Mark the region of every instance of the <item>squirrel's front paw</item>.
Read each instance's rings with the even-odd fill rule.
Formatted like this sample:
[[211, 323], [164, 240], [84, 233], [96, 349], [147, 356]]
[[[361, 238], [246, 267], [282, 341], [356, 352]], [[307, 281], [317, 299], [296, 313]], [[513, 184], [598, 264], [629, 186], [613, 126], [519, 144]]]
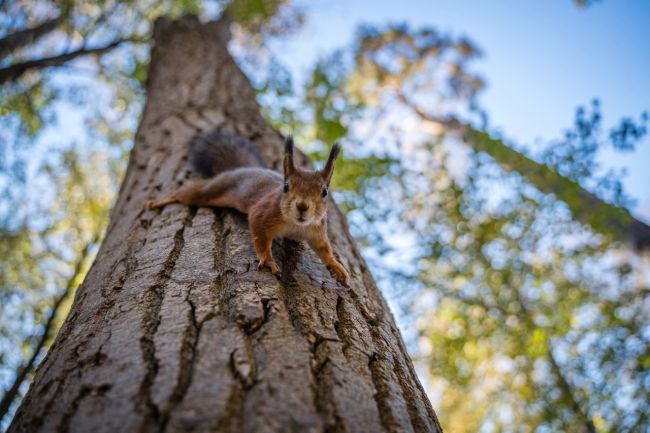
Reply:
[[260, 271], [266, 266], [268, 267], [273, 275], [279, 274], [280, 273], [280, 269], [277, 263], [273, 260], [260, 260], [258, 266], [258, 270]]
[[329, 267], [329, 268], [334, 274], [338, 282], [345, 286], [347, 286], [349, 275], [348, 273], [343, 266], [339, 263], [336, 263]]

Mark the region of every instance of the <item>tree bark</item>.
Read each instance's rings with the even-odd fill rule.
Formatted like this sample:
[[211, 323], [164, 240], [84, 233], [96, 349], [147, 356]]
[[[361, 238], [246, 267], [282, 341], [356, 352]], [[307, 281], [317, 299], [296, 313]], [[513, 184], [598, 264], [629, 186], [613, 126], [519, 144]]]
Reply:
[[219, 26], [189, 17], [173, 22], [162, 20], [155, 25], [155, 41], [148, 82], [148, 98], [127, 171], [102, 247], [85, 281], [79, 289], [69, 315], [9, 428], [9, 432], [149, 432], [153, 431], [282, 432], [441, 432], [440, 425], [414, 370], [392, 316], [349, 233], [343, 215], [332, 202], [329, 213], [329, 236], [339, 258], [352, 275], [349, 290], [338, 285], [314, 253], [301, 244], [283, 240], [274, 245], [274, 254], [284, 269], [281, 279], [257, 270], [255, 254], [244, 216], [232, 210], [171, 205], [160, 211], [144, 210], [144, 201], [168, 193], [191, 176], [186, 164], [189, 141], [196, 133], [221, 127], [251, 140], [269, 167], [281, 168], [282, 137], [262, 119], [255, 101], [255, 93], [226, 50]]

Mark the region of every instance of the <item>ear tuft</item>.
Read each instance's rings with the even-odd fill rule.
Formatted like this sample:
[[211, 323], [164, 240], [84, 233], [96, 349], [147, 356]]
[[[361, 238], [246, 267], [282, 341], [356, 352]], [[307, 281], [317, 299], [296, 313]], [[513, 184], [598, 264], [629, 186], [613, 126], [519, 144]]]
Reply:
[[288, 135], [285, 141], [285, 153], [292, 154], [293, 154], [294, 143], [292, 135]]
[[285, 152], [283, 165], [284, 169], [284, 175], [286, 179], [293, 174], [295, 170], [293, 154], [294, 145], [293, 138], [290, 134], [285, 141]]
[[328, 185], [330, 183], [333, 173], [335, 165], [336, 159], [337, 159], [341, 149], [340, 143], [335, 143], [332, 148], [329, 156], [325, 166], [322, 171], [322, 173]]
[[328, 160], [333, 160], [335, 161], [337, 159], [341, 149], [341, 146], [337, 141], [333, 146], [330, 153]]

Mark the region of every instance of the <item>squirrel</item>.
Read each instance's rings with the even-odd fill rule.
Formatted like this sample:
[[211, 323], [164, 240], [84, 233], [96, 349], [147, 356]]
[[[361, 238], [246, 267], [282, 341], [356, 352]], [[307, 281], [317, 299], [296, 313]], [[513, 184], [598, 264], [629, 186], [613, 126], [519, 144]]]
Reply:
[[149, 209], [159, 208], [172, 203], [181, 203], [187, 205], [223, 207], [232, 208], [248, 215], [248, 223], [259, 262], [258, 271], [267, 266], [275, 276], [281, 271], [272, 255], [271, 246], [274, 238], [281, 237], [307, 242], [341, 284], [347, 285], [349, 274], [340, 262], [334, 257], [327, 233], [327, 201], [330, 183], [341, 146], [335, 142], [324, 167], [321, 171], [310, 170], [295, 166], [293, 156], [294, 144], [292, 136], [286, 137], [283, 163], [284, 177], [275, 171], [263, 167], [263, 162], [251, 143], [241, 136], [221, 131], [215, 131], [196, 136], [190, 146], [190, 161], [193, 168], [204, 177], [181, 187], [162, 200], [150, 200], [146, 204]]

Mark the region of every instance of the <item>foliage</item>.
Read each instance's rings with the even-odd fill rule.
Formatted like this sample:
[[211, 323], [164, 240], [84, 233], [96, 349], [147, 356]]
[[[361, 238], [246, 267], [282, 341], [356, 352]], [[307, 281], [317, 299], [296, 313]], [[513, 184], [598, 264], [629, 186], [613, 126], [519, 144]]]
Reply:
[[[4, 383], [12, 383], [15, 374], [25, 367], [33, 355], [38, 361], [43, 355], [42, 346], [47, 347], [68, 311], [71, 289], [78, 285], [89, 266], [90, 253], [95, 250], [104, 227], [117, 185], [119, 174], [107, 171], [109, 155], [104, 152], [79, 149], [69, 149], [44, 162], [35, 181], [28, 181], [21, 189], [24, 196], [12, 203], [25, 211], [6, 218], [0, 237], [0, 297], [3, 307], [3, 314], [0, 323], [0, 374]], [[25, 391], [23, 386], [18, 392]]]
[[[466, 143], [452, 136], [445, 138], [439, 119], [467, 117], [485, 125], [486, 119], [475, 100], [484, 82], [472, 72], [470, 62], [479, 52], [466, 38], [454, 39], [430, 29], [411, 30], [400, 25], [383, 28], [363, 28], [348, 55], [337, 52], [330, 64], [317, 64], [309, 95], [316, 95], [310, 106], [316, 114], [314, 127], [326, 130], [320, 134], [347, 132], [346, 140], [364, 144], [367, 151], [388, 153], [396, 163], [379, 179], [358, 190], [360, 207], [349, 215], [356, 233], [371, 237], [379, 267], [393, 270], [392, 281], [416, 280], [418, 284], [408, 295], [411, 302], [407, 312], [420, 333], [418, 361], [427, 367], [435, 407], [439, 408], [443, 426], [452, 431], [642, 431], [647, 422], [648, 394], [647, 282], [649, 277], [642, 257], [608, 243], [606, 239], [574, 221], [568, 206], [547, 193], [549, 181], [580, 188], [578, 182], [600, 188], [595, 156], [605, 144], [627, 150], [645, 133], [645, 117], [638, 123], [625, 118], [604, 140], [600, 136], [600, 117], [597, 104], [591, 113], [578, 109], [575, 126], [562, 139], [549, 145], [541, 158], [545, 166], [476, 129]], [[416, 268], [393, 265], [394, 256], [412, 257], [415, 253]], [[621, 194], [610, 198], [617, 204], [625, 204]], [[373, 128], [359, 127], [367, 121]]]
[[547, 146], [540, 159], [546, 163], [549, 167], [560, 175], [581, 183], [585, 184], [609, 202], [617, 206], [628, 206], [632, 205], [630, 197], [625, 197], [619, 175], [611, 170], [603, 174], [600, 173], [601, 167], [597, 160], [598, 153], [605, 151], [609, 145], [614, 151], [632, 152], [647, 132], [648, 113], [642, 113], [638, 122], [631, 118], [622, 118], [618, 126], [612, 127], [604, 139], [602, 135], [602, 116], [600, 112], [600, 104], [598, 100], [593, 100], [590, 109], [582, 107], [577, 108], [573, 127], [565, 131], [564, 138]]
[[[487, 426], [500, 431], [580, 431], [594, 426], [603, 431], [640, 431], [646, 421], [647, 395], [647, 372], [640, 367], [646, 362], [648, 341], [641, 336], [647, 322], [647, 288], [637, 282], [647, 277], [644, 270], [633, 265], [633, 253], [608, 248], [572, 220], [560, 202], [527, 189], [518, 178], [494, 172], [494, 163], [476, 156], [469, 176], [464, 182], [452, 179], [446, 161], [435, 168], [436, 182], [449, 182], [450, 188], [429, 193], [419, 206], [409, 211], [424, 229], [417, 232], [430, 251], [421, 258], [419, 278], [424, 288], [419, 297], [432, 298], [438, 308], [418, 313], [427, 363], [430, 367], [434, 385], [442, 392], [441, 410], [453, 431], [476, 431]], [[496, 184], [513, 185], [506, 197], [496, 200], [488, 198]], [[470, 411], [482, 414], [467, 424], [459, 414]], [[616, 403], [624, 395], [632, 404]]]
[[[596, 163], [599, 151], [607, 147], [630, 152], [646, 132], [647, 116], [624, 120], [605, 134], [598, 104], [577, 111], [574, 126], [538, 155], [527, 155], [487, 132], [487, 118], [477, 99], [486, 82], [473, 68], [481, 52], [469, 38], [445, 34], [429, 27], [413, 29], [406, 25], [361, 26], [352, 45], [316, 62], [304, 88], [298, 91], [287, 68], [278, 61], [267, 41], [300, 28], [303, 12], [288, 1], [241, 0], [211, 4], [191, 0], [173, 1], [27, 2], [21, 0], [0, 2], [0, 26], [6, 33], [33, 28], [54, 17], [55, 27], [0, 59], [0, 71], [22, 63], [120, 43], [91, 57], [80, 55], [53, 68], [41, 63], [0, 86], [0, 295], [3, 311], [0, 321], [0, 380], [7, 385], [32, 354], [49, 315], [66, 287], [79, 284], [104, 227], [142, 106], [148, 60], [148, 35], [155, 17], [193, 12], [212, 17], [225, 9], [233, 21], [233, 51], [256, 87], [263, 112], [276, 128], [295, 135], [310, 156], [323, 161], [333, 141], [345, 143], [332, 186], [381, 286], [403, 288], [388, 294], [405, 306], [401, 321], [416, 329], [416, 360], [427, 373], [428, 385], [447, 431], [644, 431], [650, 405], [647, 260], [599, 236], [599, 222], [584, 227], [582, 212], [623, 222], [629, 215], [623, 207], [613, 214], [597, 211], [579, 195], [584, 186], [619, 207], [630, 204], [614, 173], [601, 173]], [[41, 139], [49, 127], [63, 124], [71, 106], [85, 113], [86, 135], [84, 141], [52, 145]], [[475, 128], [463, 140], [446, 134], [444, 119], [461, 119]], [[58, 324], [66, 314], [65, 302], [55, 316]]]

